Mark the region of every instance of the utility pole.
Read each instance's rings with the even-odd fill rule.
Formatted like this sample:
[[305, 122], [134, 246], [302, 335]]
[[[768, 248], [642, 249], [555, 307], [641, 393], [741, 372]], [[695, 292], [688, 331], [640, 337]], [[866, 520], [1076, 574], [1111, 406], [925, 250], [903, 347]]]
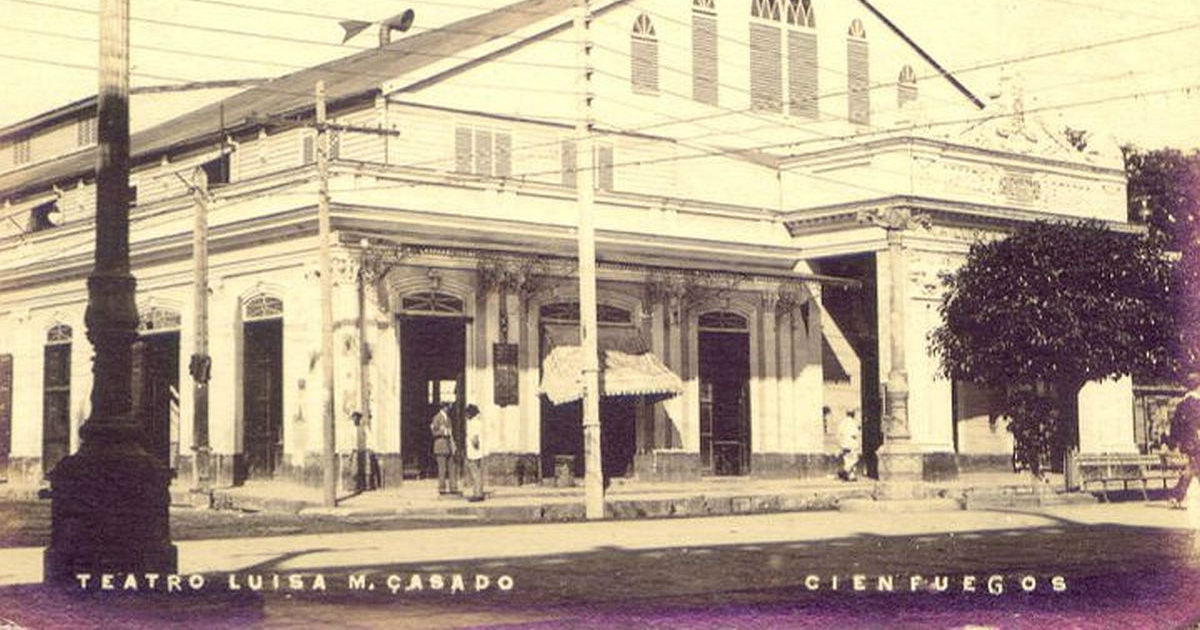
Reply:
[[578, 4], [573, 26], [578, 39], [579, 74], [576, 126], [578, 175], [577, 180], [579, 280], [582, 389], [582, 416], [585, 468], [585, 512], [588, 519], [603, 519], [605, 515], [604, 484], [602, 470], [599, 369], [599, 354], [597, 334], [596, 273], [594, 219], [594, 160], [591, 80], [592, 76], [590, 23], [592, 18], [590, 0], [577, 0]]
[[323, 460], [323, 502], [326, 507], [336, 507], [337, 468], [335, 420], [333, 350], [333, 329], [331, 235], [330, 203], [328, 187], [329, 171], [329, 141], [324, 81], [318, 81], [315, 90], [316, 155], [318, 179], [318, 211], [321, 336]]
[[88, 302], [85, 317], [88, 338], [94, 350], [90, 417], [80, 429], [80, 451], [61, 460], [49, 474], [51, 485], [51, 541], [44, 553], [44, 582], [77, 586], [76, 574], [176, 574], [177, 553], [169, 538], [169, 469], [142, 446], [143, 420], [132, 411], [132, 344], [136, 340], [138, 316], [135, 303], [135, 283], [129, 261], [129, 0], [100, 0], [97, 170], [96, 175], [96, 234], [93, 269], [88, 278]]
[[194, 501], [208, 507], [211, 501], [210, 490], [209, 458], [210, 454], [208, 421], [209, 411], [209, 383], [211, 372], [211, 358], [208, 352], [208, 231], [207, 217], [209, 200], [207, 172], [199, 167], [194, 170], [191, 186], [194, 202], [193, 252], [194, 324], [194, 348], [189, 367], [189, 371], [193, 379], [193, 441], [192, 492]]

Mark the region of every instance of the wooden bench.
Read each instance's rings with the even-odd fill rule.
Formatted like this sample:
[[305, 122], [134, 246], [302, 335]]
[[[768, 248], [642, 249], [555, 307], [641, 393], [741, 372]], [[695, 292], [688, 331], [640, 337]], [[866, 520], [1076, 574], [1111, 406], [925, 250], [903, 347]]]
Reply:
[[1100, 484], [1103, 500], [1108, 501], [1109, 484], [1120, 484], [1121, 489], [1127, 491], [1131, 482], [1140, 483], [1140, 490], [1144, 500], [1148, 500], [1147, 491], [1151, 482], [1161, 483], [1163, 490], [1179, 480], [1186, 466], [1186, 458], [1178, 454], [1082, 454], [1074, 456], [1080, 475], [1080, 489], [1086, 491], [1089, 484]]

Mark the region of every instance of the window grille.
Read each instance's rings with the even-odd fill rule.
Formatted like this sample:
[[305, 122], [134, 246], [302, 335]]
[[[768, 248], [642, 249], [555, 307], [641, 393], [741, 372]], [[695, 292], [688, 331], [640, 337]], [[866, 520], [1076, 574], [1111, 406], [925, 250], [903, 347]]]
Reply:
[[859, 19], [854, 19], [849, 27], [847, 45], [848, 108], [847, 118], [851, 123], [866, 125], [870, 122], [869, 79], [869, 52], [864, 27]]
[[155, 306], [142, 311], [139, 315], [138, 331], [143, 333], [176, 330], [181, 328], [181, 316], [179, 312], [174, 310]]
[[278, 298], [261, 294], [257, 294], [247, 299], [243, 306], [243, 320], [250, 320], [280, 317], [283, 315], [283, 302]]
[[748, 323], [746, 318], [736, 313], [725, 311], [715, 311], [701, 314], [698, 319], [699, 328], [713, 330], [727, 330], [744, 331], [748, 329]]
[[898, 79], [898, 84], [897, 103], [898, 107], [903, 107], [906, 103], [916, 101], [918, 97], [917, 82], [917, 78], [915, 72], [911, 66], [906, 64], [901, 69]]
[[59, 323], [54, 325], [47, 331], [46, 344], [71, 343], [73, 332], [71, 326]]
[[462, 300], [452, 295], [438, 292], [417, 292], [403, 296], [401, 300], [401, 309], [406, 312], [419, 312], [453, 314], [461, 314], [464, 310], [464, 305]]

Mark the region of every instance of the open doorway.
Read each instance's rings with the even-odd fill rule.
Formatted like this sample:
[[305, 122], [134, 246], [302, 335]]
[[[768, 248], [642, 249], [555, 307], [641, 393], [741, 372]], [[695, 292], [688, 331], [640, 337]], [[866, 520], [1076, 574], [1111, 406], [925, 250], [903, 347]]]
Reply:
[[749, 336], [745, 331], [729, 330], [705, 330], [701, 328], [698, 341], [700, 392], [700, 416], [701, 462], [703, 473], [711, 475], [746, 475], [749, 471], [751, 445], [750, 440], [749, 375]]
[[465, 390], [465, 346], [466, 320], [459, 317], [429, 316], [402, 316], [399, 323], [401, 332], [401, 452], [404, 476], [408, 478], [437, 477], [436, 461], [433, 456], [430, 422], [440, 405], [450, 403], [453, 407], [451, 414], [452, 429], [459, 451], [463, 453]]
[[282, 461], [283, 439], [282, 384], [282, 318], [247, 321], [243, 326], [243, 415], [245, 470], [244, 479], [268, 479], [274, 477]]
[[178, 331], [143, 334], [140, 340], [141, 350], [134, 381], [138, 384], [140, 399], [138, 412], [144, 423], [144, 447], [164, 465], [174, 469], [178, 455], [179, 425], [179, 353], [180, 335]]

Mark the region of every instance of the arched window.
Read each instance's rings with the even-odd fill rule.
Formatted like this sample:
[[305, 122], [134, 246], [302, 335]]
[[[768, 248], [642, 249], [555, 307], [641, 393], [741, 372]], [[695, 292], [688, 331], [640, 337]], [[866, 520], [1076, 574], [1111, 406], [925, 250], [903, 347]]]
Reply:
[[139, 313], [138, 331], [143, 334], [148, 333], [174, 330], [178, 330], [181, 326], [181, 314], [177, 311], [156, 306], [152, 306]]
[[64, 324], [54, 324], [47, 332], [46, 341], [47, 345], [53, 344], [68, 343], [72, 341], [73, 332], [71, 326]]
[[751, 7], [750, 38], [750, 52], [751, 110], [782, 112], [782, 62], [781, 27], [776, 24], [783, 22], [783, 12], [782, 0], [752, 0]]
[[638, 93], [651, 94], [657, 94], [659, 89], [658, 80], [658, 44], [655, 29], [648, 15], [642, 12], [636, 19], [633, 26], [631, 40], [631, 79], [633, 91]]
[[417, 312], [441, 314], [461, 314], [464, 310], [464, 305], [462, 300], [452, 295], [438, 292], [427, 291], [407, 294], [401, 298], [401, 309], [406, 312]]
[[901, 68], [898, 79], [898, 84], [897, 101], [898, 107], [903, 107], [906, 103], [916, 101], [918, 97], [916, 73], [911, 66], [906, 64]]
[[[580, 318], [580, 306], [578, 302], [562, 302], [544, 305], [539, 310], [539, 317], [544, 321], [571, 322], [578, 322]], [[622, 308], [605, 304], [597, 304], [597, 323], [618, 324], [627, 324], [632, 323], [632, 315], [630, 311]]]
[[744, 331], [748, 330], [748, 323], [746, 318], [739, 314], [727, 311], [714, 311], [701, 314], [698, 319], [698, 325], [701, 330], [722, 331]]
[[692, 60], [693, 78], [693, 98], [697, 101], [713, 105], [718, 105], [718, 66], [717, 61], [718, 31], [714, 0], [693, 0], [692, 24], [693, 42], [693, 56]]
[[788, 34], [788, 74], [789, 114], [814, 119], [818, 118], [818, 57], [817, 34], [815, 28], [815, 14], [810, 0], [788, 0], [787, 21], [790, 26]]
[[283, 313], [283, 304], [281, 300], [277, 298], [263, 294], [257, 294], [244, 301], [243, 306], [243, 320], [247, 321], [254, 320], [282, 317]]
[[847, 119], [852, 123], [866, 125], [870, 123], [869, 78], [869, 63], [868, 46], [865, 30], [861, 21], [857, 18], [852, 21], [848, 30], [847, 49], [848, 105]]

